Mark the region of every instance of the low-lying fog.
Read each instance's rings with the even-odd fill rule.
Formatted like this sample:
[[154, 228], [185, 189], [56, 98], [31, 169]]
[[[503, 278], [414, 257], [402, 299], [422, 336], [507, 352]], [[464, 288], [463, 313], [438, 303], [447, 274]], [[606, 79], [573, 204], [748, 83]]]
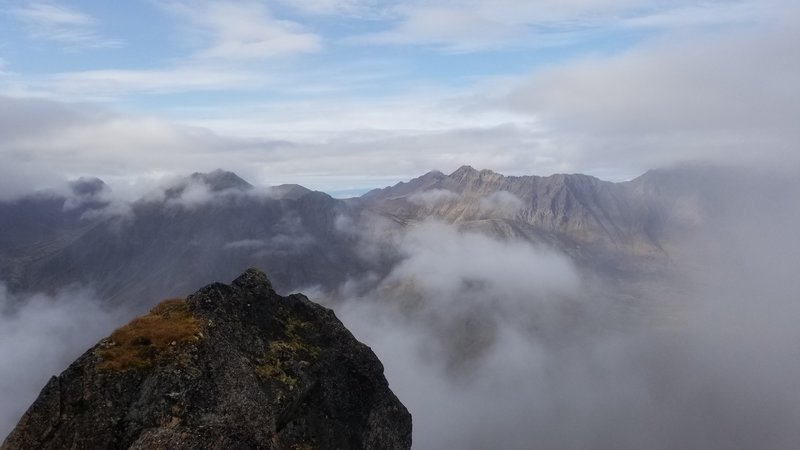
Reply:
[[[777, 198], [737, 198], [737, 207], [692, 242], [697, 249], [683, 271], [683, 285], [646, 294], [637, 308], [596, 288], [594, 281], [578, 272], [565, 257], [519, 242], [502, 242], [439, 224], [422, 224], [398, 240], [403, 258], [388, 277], [361, 298], [347, 300], [336, 312], [356, 336], [371, 346], [384, 363], [390, 386], [414, 415], [414, 447], [428, 449], [544, 448], [673, 449], [778, 449], [795, 448], [800, 440], [800, 374], [800, 283], [800, 240], [793, 238], [800, 220], [800, 211], [791, 205], [792, 193], [782, 192]], [[391, 301], [393, 295], [405, 298], [404, 302]]]
[[78, 288], [66, 289], [53, 296], [40, 294], [12, 295], [0, 282], [0, 399], [0, 436], [5, 437], [36, 397], [50, 377], [58, 374], [74, 360], [120, 324], [128, 320], [128, 315], [119, 310], [110, 311], [104, 308], [90, 291]]

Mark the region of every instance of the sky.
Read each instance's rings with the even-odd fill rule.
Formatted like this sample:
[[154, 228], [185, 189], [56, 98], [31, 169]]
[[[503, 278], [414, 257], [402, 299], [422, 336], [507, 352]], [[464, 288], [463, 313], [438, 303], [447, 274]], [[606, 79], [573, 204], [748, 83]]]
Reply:
[[799, 163], [800, 118], [800, 4], [794, 0], [423, 0], [292, 0], [30, 1], [0, 0], [0, 197], [11, 197], [36, 189], [53, 188], [79, 176], [99, 176], [121, 194], [137, 195], [164, 177], [222, 168], [234, 171], [256, 185], [295, 183], [341, 196], [387, 185], [436, 169], [448, 172], [466, 164], [511, 175], [585, 172], [609, 180], [628, 180], [652, 168], [699, 161], [784, 165]]

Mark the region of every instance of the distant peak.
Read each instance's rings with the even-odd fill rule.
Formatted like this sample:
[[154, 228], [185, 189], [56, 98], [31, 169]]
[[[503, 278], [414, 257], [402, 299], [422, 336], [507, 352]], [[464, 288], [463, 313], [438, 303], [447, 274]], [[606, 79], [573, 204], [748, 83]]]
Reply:
[[312, 191], [305, 187], [297, 184], [281, 184], [283, 185], [273, 186], [270, 189], [270, 197], [277, 199], [296, 200], [312, 192]]
[[479, 171], [471, 166], [467, 165], [463, 165], [451, 174], [450, 173], [449, 178], [458, 179], [472, 179], [480, 176], [495, 175], [499, 175], [493, 171], [488, 169], [484, 169]]
[[94, 177], [82, 177], [69, 182], [69, 188], [75, 196], [82, 197], [87, 196], [91, 197], [102, 193], [111, 189], [101, 179]]
[[265, 273], [257, 268], [249, 268], [232, 282], [232, 285], [250, 291], [273, 291], [272, 286]]
[[469, 165], [463, 165], [448, 176], [455, 178], [459, 178], [470, 175], [475, 175], [479, 173], [476, 169]]
[[204, 184], [210, 188], [213, 192], [231, 189], [240, 190], [250, 190], [253, 186], [233, 172], [225, 171], [221, 169], [217, 169], [207, 173], [195, 172], [188, 177], [190, 181], [198, 182]]

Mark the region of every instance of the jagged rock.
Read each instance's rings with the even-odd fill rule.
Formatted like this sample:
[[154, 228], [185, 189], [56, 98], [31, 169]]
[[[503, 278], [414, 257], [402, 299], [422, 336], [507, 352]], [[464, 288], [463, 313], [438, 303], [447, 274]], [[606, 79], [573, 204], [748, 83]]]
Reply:
[[300, 295], [278, 296], [263, 273], [251, 268], [229, 285], [214, 282], [183, 300], [166, 301], [112, 334], [84, 354], [59, 376], [52, 378], [0, 448], [4, 450], [41, 448], [46, 449], [309, 449], [408, 449], [411, 444], [411, 415], [389, 389], [381, 363], [369, 348], [356, 340], [331, 311]]

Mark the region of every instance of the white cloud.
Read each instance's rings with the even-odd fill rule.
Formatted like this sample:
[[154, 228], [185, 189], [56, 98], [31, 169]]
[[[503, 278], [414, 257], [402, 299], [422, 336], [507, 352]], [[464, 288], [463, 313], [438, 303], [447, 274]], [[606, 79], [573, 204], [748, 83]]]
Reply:
[[741, 1], [725, 2], [715, 2], [691, 3], [671, 8], [657, 9], [648, 13], [635, 16], [621, 20], [622, 25], [631, 27], [652, 28], [682, 28], [719, 25], [729, 25], [758, 22], [777, 12], [764, 2]]
[[[317, 118], [301, 116], [302, 108], [296, 111], [286, 110], [282, 123], [279, 108], [267, 115], [245, 114], [242, 123], [263, 127], [258, 136], [245, 139], [216, 134], [203, 127], [176, 124], [153, 117], [120, 114], [92, 105], [0, 96], [0, 151], [5, 159], [0, 171], [0, 186], [5, 197], [56, 184], [81, 176], [98, 176], [111, 185], [115, 194], [138, 195], [153, 187], [152, 179], [170, 175], [226, 168], [257, 184], [298, 183], [317, 190], [380, 187], [424, 173], [434, 168], [450, 171], [465, 163], [512, 173], [564, 171], [555, 148], [548, 148], [535, 126], [515, 126], [483, 127], [477, 119], [474, 124], [453, 117], [453, 124], [472, 127], [449, 129], [446, 122], [437, 130], [437, 120], [451, 120], [445, 115], [414, 107], [407, 110], [397, 106], [398, 119], [406, 114], [411, 126], [415, 110], [422, 125], [431, 129], [394, 130], [390, 128], [365, 131], [355, 128], [359, 119], [369, 115], [352, 114], [354, 123], [345, 117], [336, 118], [333, 102], [329, 111], [322, 102]], [[390, 126], [392, 103], [388, 103], [383, 112], [375, 111], [375, 125]], [[330, 117], [342, 130], [315, 130], [315, 124], [330, 126], [322, 121], [323, 116]], [[284, 140], [269, 139], [270, 135]]]
[[642, 27], [654, 29], [671, 29], [755, 21], [763, 17], [764, 3], [747, 0], [706, 2], [700, 5], [691, 0], [680, 0], [666, 4], [655, 0], [562, 1], [550, 0], [532, 2], [523, 0], [437, 0], [433, 1], [414, 1], [395, 6], [392, 10], [396, 25], [386, 30], [352, 37], [351, 42], [381, 45], [392, 44], [431, 46], [449, 52], [459, 53], [517, 47], [560, 45], [593, 38], [599, 32], [620, 31], [630, 27]]
[[482, 198], [479, 202], [479, 209], [482, 213], [495, 214], [502, 216], [511, 217], [524, 208], [524, 202], [518, 197], [512, 193], [507, 191], [496, 191]]
[[262, 2], [247, 0], [228, 2], [215, 2], [211, 1], [191, 2], [179, 0], [156, 3], [161, 7], [188, 23], [191, 33], [204, 43], [204, 47], [194, 53], [194, 57], [199, 59], [240, 60], [257, 60], [272, 57], [315, 52], [323, 46], [320, 37], [296, 23], [275, 18]]
[[564, 256], [533, 247], [528, 243], [499, 241], [478, 233], [459, 232], [452, 226], [434, 222], [426, 222], [410, 229], [401, 239], [398, 245], [403, 258], [386, 279], [387, 284], [410, 281], [436, 304], [430, 305], [443, 311], [456, 303], [479, 302], [482, 307], [497, 306], [497, 313], [513, 304], [513, 308], [519, 307], [520, 303], [535, 309], [544, 306], [538, 302], [574, 293], [580, 284], [579, 277], [568, 259]]
[[266, 238], [237, 240], [224, 244], [223, 248], [227, 250], [249, 250], [263, 252], [268, 255], [283, 251], [291, 251], [296, 252], [303, 251], [313, 246], [316, 242], [315, 238], [309, 234], [305, 233], [290, 234], [278, 233]]
[[342, 16], [350, 18], [371, 18], [373, 19], [385, 16], [390, 8], [391, 3], [384, 0], [274, 0], [278, 3], [287, 7], [305, 14], [320, 15], [333, 15]]
[[28, 35], [34, 39], [54, 41], [68, 48], [115, 48], [123, 45], [122, 41], [106, 37], [98, 31], [99, 25], [98, 21], [93, 17], [76, 9], [47, 2], [33, 2], [11, 9], [12, 15], [23, 24]]
[[[539, 68], [528, 76], [484, 79], [460, 88], [405, 85], [390, 94], [355, 96], [348, 90], [305, 97], [197, 107], [189, 106], [166, 111], [174, 121], [151, 117], [127, 116], [84, 104], [50, 103], [31, 111], [32, 100], [0, 98], [8, 107], [0, 137], [4, 159], [2, 183], [6, 190], [21, 182], [91, 175], [127, 181], [157, 172], [187, 173], [225, 167], [259, 184], [299, 183], [315, 189], [330, 190], [383, 186], [436, 169], [447, 172], [465, 164], [513, 175], [581, 172], [616, 180], [629, 179], [649, 169], [689, 160], [760, 162], [797, 161], [800, 136], [792, 118], [800, 116], [796, 79], [800, 76], [800, 61], [793, 45], [800, 37], [792, 23], [799, 10], [788, 4], [783, 16], [745, 27], [730, 27], [658, 37], [638, 44], [626, 52], [571, 59]], [[150, 71], [93, 71], [52, 76], [51, 88], [76, 95], [114, 96], [116, 92], [171, 92], [183, 90], [257, 88], [275, 85], [278, 93], [291, 86], [233, 64], [231, 68], [211, 64]]]
[[0, 395], [4, 399], [0, 406], [0, 437], [7, 434], [34, 400], [50, 376], [58, 375], [71, 362], [119, 324], [125, 315], [123, 311], [104, 308], [91, 292], [81, 289], [65, 289], [51, 296], [41, 294], [27, 295], [12, 295], [0, 281]]
[[510, 82], [511, 86], [495, 105], [525, 114], [538, 120], [556, 145], [568, 152], [570, 162], [583, 171], [613, 166], [620, 172], [634, 172], [690, 160], [784, 163], [788, 160], [797, 161], [800, 136], [793, 118], [800, 116], [800, 95], [795, 81], [800, 75], [800, 56], [792, 44], [800, 38], [792, 19], [800, 17], [798, 7], [786, 7], [784, 19], [741, 29], [728, 29], [713, 33], [691, 33], [669, 39], [653, 40], [618, 55], [585, 57], [540, 69], [522, 81]]
[[268, 247], [268, 241], [265, 239], [246, 239], [234, 241], [227, 243], [223, 246], [226, 249], [262, 249]]
[[123, 95], [147, 93], [154, 94], [224, 90], [254, 89], [267, 86], [270, 82], [270, 76], [250, 70], [203, 65], [182, 65], [168, 68], [148, 70], [96, 70], [58, 73], [40, 80], [39, 88], [69, 98], [97, 99], [116, 98]]
[[414, 204], [431, 208], [437, 207], [452, 201], [458, 198], [458, 194], [449, 190], [441, 189], [432, 189], [414, 193], [408, 197], [408, 201]]
[[[115, 194], [125, 190], [125, 183], [144, 180], [152, 173], [189, 173], [197, 170], [208, 171], [218, 168], [221, 155], [225, 154], [235, 160], [250, 160], [243, 155], [253, 150], [245, 143], [221, 138], [206, 130], [178, 126], [150, 117], [119, 115], [107, 110], [83, 104], [73, 104], [41, 100], [0, 97], [0, 150], [4, 159], [0, 169], [4, 196], [35, 188], [52, 187], [68, 179], [86, 175], [100, 177], [110, 184]], [[237, 165], [244, 175], [253, 172]]]
[[504, 23], [489, 19], [472, 9], [447, 6], [430, 6], [426, 5], [410, 9], [405, 18], [396, 28], [350, 39], [350, 42], [382, 45], [387, 44], [407, 45], [411, 44], [440, 45], [454, 52], [463, 52], [488, 49], [521, 42], [530, 35], [525, 25]]

